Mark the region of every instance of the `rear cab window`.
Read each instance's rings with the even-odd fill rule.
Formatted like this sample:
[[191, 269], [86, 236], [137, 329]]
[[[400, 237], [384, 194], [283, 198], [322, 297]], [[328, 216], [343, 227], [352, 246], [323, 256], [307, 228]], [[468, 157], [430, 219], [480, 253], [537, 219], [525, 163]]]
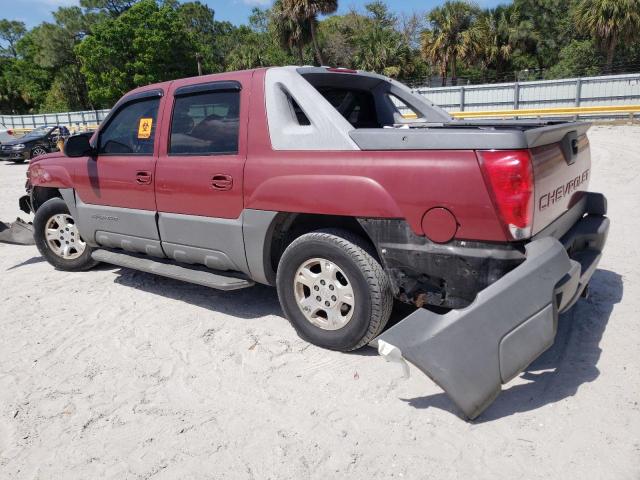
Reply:
[[238, 150], [240, 95], [240, 91], [202, 91], [176, 97], [171, 122], [169, 149], [169, 155], [207, 155], [236, 154]]

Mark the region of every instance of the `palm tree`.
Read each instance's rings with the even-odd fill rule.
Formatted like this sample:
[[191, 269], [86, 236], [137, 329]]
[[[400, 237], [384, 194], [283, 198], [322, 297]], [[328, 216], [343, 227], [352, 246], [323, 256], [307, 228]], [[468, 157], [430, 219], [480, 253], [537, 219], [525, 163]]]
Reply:
[[292, 16], [292, 12], [283, 8], [282, 0], [276, 0], [271, 10], [272, 25], [276, 36], [281, 46], [289, 52], [296, 51], [300, 65], [304, 64], [304, 46], [310, 42], [310, 34], [307, 22], [301, 23], [298, 18]]
[[631, 43], [640, 40], [640, 0], [581, 0], [577, 3], [574, 13], [576, 23], [578, 27], [589, 32], [599, 44], [606, 56], [606, 71], [611, 72], [616, 49], [620, 42]]
[[422, 54], [425, 59], [439, 65], [444, 85], [446, 81], [447, 72], [451, 69], [452, 82], [457, 84], [457, 65], [459, 60], [464, 60], [470, 62], [476, 59], [482, 50], [484, 41], [481, 28], [477, 20], [481, 11], [474, 5], [467, 1], [448, 1], [441, 7], [436, 8], [427, 15], [431, 28], [425, 31], [422, 38]]
[[338, 4], [336, 0], [282, 0], [282, 7], [289, 17], [297, 20], [299, 24], [307, 26], [309, 31], [317, 63], [322, 66], [324, 62], [318, 41], [316, 29], [317, 25], [317, 19], [318, 15], [326, 15], [336, 12]]
[[515, 40], [517, 33], [517, 27], [513, 27], [519, 23], [517, 11], [514, 8], [501, 6], [494, 9], [487, 10], [483, 12], [478, 20], [478, 24], [483, 40], [483, 45], [481, 55], [481, 63], [484, 68], [494, 67], [497, 77], [501, 75], [507, 63], [513, 55]]

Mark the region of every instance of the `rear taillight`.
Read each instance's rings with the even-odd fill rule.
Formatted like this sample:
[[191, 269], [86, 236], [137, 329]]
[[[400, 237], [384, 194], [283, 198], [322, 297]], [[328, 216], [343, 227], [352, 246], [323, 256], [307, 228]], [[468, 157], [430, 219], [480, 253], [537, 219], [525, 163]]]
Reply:
[[480, 163], [483, 169], [486, 181], [493, 195], [493, 199], [503, 221], [513, 239], [520, 240], [531, 236], [533, 217], [533, 210], [534, 182], [531, 156], [528, 150], [516, 150], [514, 151], [482, 151], [478, 152]]
[[12, 136], [14, 135], [14, 131], [10, 129], [8, 131], [7, 129], [7, 134]]

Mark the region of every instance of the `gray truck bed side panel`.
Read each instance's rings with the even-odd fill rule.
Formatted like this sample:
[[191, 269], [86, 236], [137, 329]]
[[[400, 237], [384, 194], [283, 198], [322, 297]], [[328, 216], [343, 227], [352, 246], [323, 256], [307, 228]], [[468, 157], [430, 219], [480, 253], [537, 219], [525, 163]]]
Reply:
[[[523, 149], [560, 142], [571, 132], [575, 132], [579, 136], [585, 134], [590, 125], [582, 122], [575, 122], [552, 125], [533, 126], [515, 122], [511, 124], [501, 124], [501, 128], [493, 128], [489, 126], [483, 126], [473, 127], [465, 122], [452, 122], [450, 126], [446, 124], [432, 128], [412, 128], [358, 129], [350, 131], [350, 136], [360, 149], [365, 150], [443, 150], [460, 149], [479, 150], [502, 149]], [[528, 125], [532, 128], [524, 127]]]

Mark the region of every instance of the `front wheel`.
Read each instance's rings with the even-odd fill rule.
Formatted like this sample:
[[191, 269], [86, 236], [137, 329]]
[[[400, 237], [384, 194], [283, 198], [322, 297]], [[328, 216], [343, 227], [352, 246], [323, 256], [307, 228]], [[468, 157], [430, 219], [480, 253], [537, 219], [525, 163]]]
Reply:
[[40, 145], [38, 145], [31, 150], [31, 158], [33, 158], [38, 157], [38, 156], [47, 154], [48, 152], [46, 148]]
[[71, 215], [65, 202], [60, 198], [54, 198], [45, 202], [37, 211], [34, 217], [34, 240], [39, 251], [47, 261], [57, 269], [68, 271], [83, 271], [91, 268], [98, 263], [91, 257], [92, 249], [81, 237], [75, 221]]
[[388, 277], [364, 240], [348, 231], [332, 229], [318, 231], [302, 235], [290, 244], [282, 255], [277, 272], [277, 285], [280, 302], [285, 314], [301, 337], [309, 342], [324, 348], [342, 351], [350, 351], [363, 347], [382, 331], [390, 316], [393, 304], [393, 298]]

